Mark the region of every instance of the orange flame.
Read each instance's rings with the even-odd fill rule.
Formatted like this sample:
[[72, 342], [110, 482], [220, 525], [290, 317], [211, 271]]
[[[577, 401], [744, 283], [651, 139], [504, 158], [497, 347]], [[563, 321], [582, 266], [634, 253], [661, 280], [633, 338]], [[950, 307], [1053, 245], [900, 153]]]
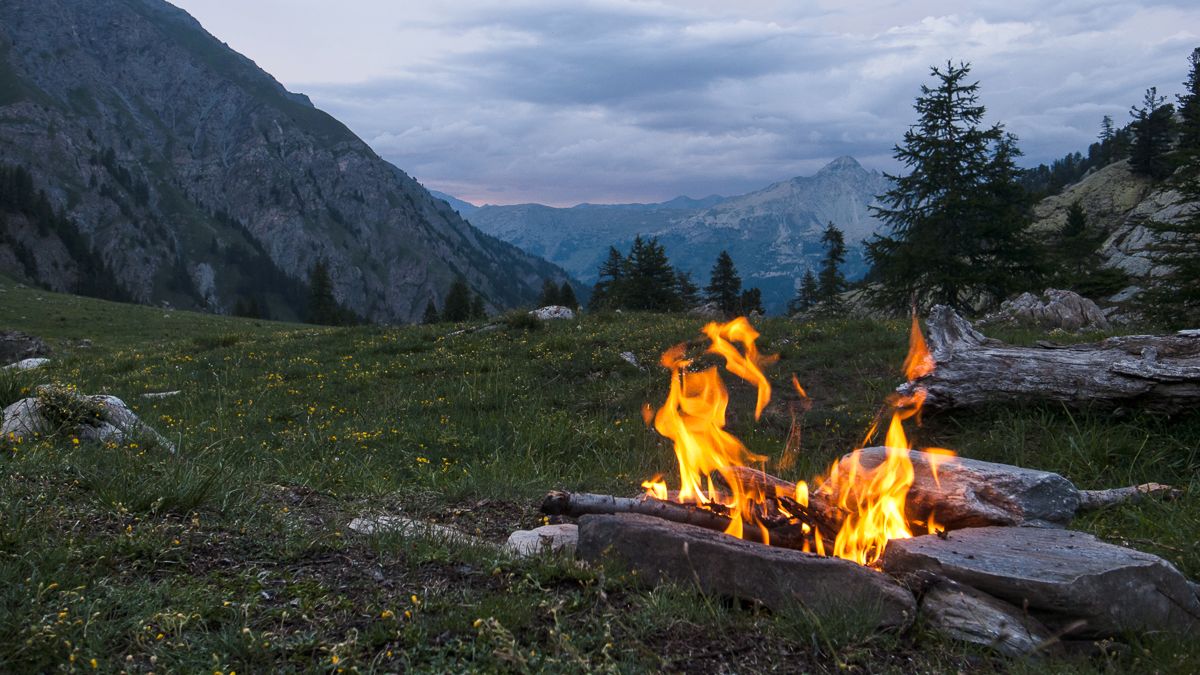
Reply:
[[927, 347], [926, 342], [921, 332], [915, 313], [911, 321], [909, 351], [903, 365], [903, 371], [908, 381], [913, 381], [932, 373], [935, 368], [935, 362]]
[[[729, 371], [746, 381], [757, 386], [757, 399], [754, 419], [759, 419], [771, 396], [771, 386], [760, 368], [778, 360], [778, 355], [764, 356], [759, 354], [755, 343], [760, 334], [749, 324], [745, 317], [739, 317], [727, 323], [709, 323], [702, 330], [712, 342], [707, 352], [719, 354], [724, 357]], [[731, 342], [741, 342], [745, 351], [744, 357]]]

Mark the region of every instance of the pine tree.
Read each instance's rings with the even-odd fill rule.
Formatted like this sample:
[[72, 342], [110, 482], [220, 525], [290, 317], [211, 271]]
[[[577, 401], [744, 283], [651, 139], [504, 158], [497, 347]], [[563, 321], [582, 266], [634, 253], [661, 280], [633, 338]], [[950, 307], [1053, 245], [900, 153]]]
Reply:
[[469, 320], [471, 313], [471, 293], [465, 281], [458, 277], [452, 284], [447, 294], [441, 315], [442, 321], [453, 322], [459, 322]]
[[1178, 96], [1178, 111], [1181, 119], [1179, 131], [1178, 148], [1186, 160], [1200, 155], [1200, 47], [1193, 50], [1189, 57], [1189, 73], [1187, 79], [1184, 83], [1184, 93]]
[[788, 303], [788, 312], [793, 315], [811, 310], [818, 302], [819, 289], [817, 278], [809, 267], [805, 273], [797, 290], [797, 295]]
[[484, 299], [480, 294], [477, 293], [473, 295], [470, 306], [470, 318], [473, 320], [483, 319], [487, 318]]
[[1116, 133], [1113, 120], [1111, 116], [1107, 114], [1103, 116], [1101, 124], [1101, 131], [1098, 136], [1099, 144], [1099, 160], [1102, 167], [1112, 163], [1116, 160], [1115, 153], [1115, 145]]
[[425, 325], [437, 324], [440, 320], [436, 306], [432, 298], [427, 303], [421, 323]]
[[626, 295], [621, 306], [629, 309], [662, 312], [678, 311], [682, 306], [676, 291], [676, 279], [674, 270], [670, 265], [664, 249], [655, 238], [645, 239], [636, 237], [627, 260], [626, 287]]
[[888, 309], [905, 309], [913, 300], [923, 307], [936, 303], [960, 307], [997, 302], [1011, 291], [1036, 282], [1027, 263], [1030, 248], [1023, 238], [1030, 219], [1024, 189], [1017, 180], [1015, 139], [999, 125], [981, 127], [985, 109], [978, 101], [978, 82], [968, 83], [969, 64], [947, 64], [945, 71], [935, 67], [930, 72], [939, 81], [935, 90], [923, 85], [914, 106], [920, 118], [894, 149], [894, 157], [910, 170], [905, 176], [890, 176], [894, 187], [880, 197], [885, 206], [873, 209], [892, 231], [867, 243], [866, 248], [873, 301]]
[[676, 292], [683, 310], [689, 310], [698, 306], [701, 304], [700, 290], [693, 281], [690, 273], [680, 270], [675, 270], [676, 288]]
[[764, 315], [765, 311], [762, 304], [762, 297], [761, 290], [756, 287], [752, 287], [742, 292], [739, 300], [740, 308], [739, 312], [743, 315], [748, 315], [756, 312], [760, 315]]
[[616, 248], [610, 246], [608, 256], [599, 268], [599, 279], [594, 286], [589, 303], [589, 310], [613, 309], [621, 305], [624, 298], [624, 283], [627, 264], [625, 259]]
[[1058, 234], [1054, 258], [1057, 268], [1053, 281], [1056, 287], [1069, 288], [1089, 297], [1096, 297], [1113, 293], [1127, 284], [1128, 276], [1120, 270], [1103, 267], [1103, 258], [1099, 251], [1106, 238], [1104, 232], [1092, 232], [1088, 227], [1086, 214], [1077, 200], [1068, 207], [1066, 222]]
[[333, 294], [333, 288], [326, 261], [322, 260], [317, 261], [310, 272], [309, 279], [309, 296], [307, 308], [307, 318], [310, 323], [321, 325], [338, 325], [345, 322], [339, 306]]
[[572, 286], [569, 281], [564, 280], [559, 289], [558, 299], [560, 304], [573, 310], [578, 309], [579, 305], [576, 295]]
[[1134, 120], [1131, 124], [1133, 142], [1130, 152], [1130, 164], [1135, 173], [1161, 179], [1171, 174], [1172, 168], [1166, 156], [1170, 149], [1174, 109], [1163, 96], [1158, 96], [1156, 87], [1151, 87], [1146, 91], [1142, 107], [1131, 107], [1130, 114]]
[[721, 251], [712, 269], [709, 284], [705, 289], [706, 299], [715, 304], [720, 311], [727, 315], [734, 315], [740, 310], [741, 290], [742, 283], [731, 257], [727, 251]]
[[1151, 222], [1157, 239], [1151, 250], [1155, 267], [1164, 270], [1163, 274], [1153, 277], [1147, 297], [1151, 315], [1171, 327], [1192, 328], [1200, 324], [1200, 209], [1194, 207], [1200, 201], [1200, 166], [1193, 164], [1188, 171], [1189, 177], [1180, 188], [1182, 195], [1178, 205], [1190, 205], [1191, 211], [1177, 223]]
[[845, 263], [846, 249], [844, 234], [830, 221], [822, 234], [821, 242], [825, 247], [825, 252], [817, 278], [818, 282], [817, 297], [826, 310], [836, 310], [840, 304], [839, 295], [847, 289], [846, 279], [839, 267]]
[[558, 285], [553, 282], [555, 281], [548, 279], [544, 279], [541, 294], [538, 303], [538, 307], [544, 307], [557, 305], [561, 304]]

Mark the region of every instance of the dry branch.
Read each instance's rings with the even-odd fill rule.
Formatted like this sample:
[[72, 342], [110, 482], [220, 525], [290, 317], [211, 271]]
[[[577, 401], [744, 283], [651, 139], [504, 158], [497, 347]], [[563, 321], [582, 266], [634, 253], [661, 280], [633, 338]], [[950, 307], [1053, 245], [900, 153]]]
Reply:
[[1079, 494], [1080, 500], [1078, 511], [1090, 511], [1130, 502], [1137, 502], [1148, 496], [1155, 496], [1165, 499], [1173, 499], [1181, 496], [1181, 491], [1171, 486], [1157, 483], [1148, 483], [1134, 486], [1097, 490], [1081, 490]]
[[1034, 347], [1013, 346], [981, 335], [970, 323], [946, 306], [934, 306], [927, 323], [929, 343], [937, 367], [930, 375], [898, 388], [904, 394], [921, 387], [926, 390], [925, 410], [934, 410], [1037, 401], [1056, 401], [1079, 407], [1132, 405], [1169, 412], [1195, 407], [1200, 401], [1200, 330], [1182, 331], [1173, 335], [1112, 337], [1096, 343], [1073, 345], [1040, 344]]

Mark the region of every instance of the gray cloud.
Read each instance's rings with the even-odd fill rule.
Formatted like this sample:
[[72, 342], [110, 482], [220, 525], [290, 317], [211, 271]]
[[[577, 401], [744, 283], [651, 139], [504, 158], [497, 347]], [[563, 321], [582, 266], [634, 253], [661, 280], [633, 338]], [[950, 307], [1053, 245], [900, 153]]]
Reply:
[[678, 194], [739, 193], [815, 169], [833, 157], [849, 153], [870, 167], [895, 170], [889, 151], [913, 120], [912, 101], [932, 65], [960, 59], [972, 62], [991, 121], [1000, 121], [1019, 136], [1028, 162], [1048, 161], [1069, 151], [1087, 150], [1105, 113], [1122, 123], [1148, 85], [1173, 95], [1185, 75], [1187, 53], [1200, 43], [1200, 8], [1189, 2], [1130, 3], [1104, 0], [947, 2], [916, 0], [861, 3], [758, 0], [747, 2], [592, 0], [582, 2], [458, 0], [428, 10], [369, 0], [334, 5], [315, 0], [185, 0], [178, 2], [216, 34], [344, 121], [384, 156], [432, 187], [478, 202], [539, 201], [558, 204], [666, 199]]

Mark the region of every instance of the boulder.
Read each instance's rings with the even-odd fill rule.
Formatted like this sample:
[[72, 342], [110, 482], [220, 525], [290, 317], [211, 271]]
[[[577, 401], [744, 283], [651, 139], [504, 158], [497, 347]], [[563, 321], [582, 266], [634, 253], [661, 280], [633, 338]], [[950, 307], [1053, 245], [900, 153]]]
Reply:
[[1111, 326], [1106, 314], [1092, 301], [1070, 290], [1046, 289], [1042, 298], [1026, 292], [1014, 299], [1003, 302], [998, 311], [989, 315], [979, 322], [980, 325], [1008, 324], [1074, 331], [1085, 329], [1094, 330], [1108, 330]]
[[912, 593], [884, 574], [849, 561], [746, 541], [715, 531], [637, 514], [586, 515], [579, 519], [578, 555], [586, 561], [611, 561], [631, 571], [640, 582], [651, 585], [667, 581], [696, 586], [704, 593], [759, 602], [772, 609], [801, 608], [819, 617], [844, 616], [850, 610], [879, 628], [902, 628], [910, 625], [915, 615], [915, 599]]
[[507, 541], [506, 548], [514, 554], [520, 557], [531, 557], [547, 552], [573, 552], [577, 546], [578, 538], [578, 525], [568, 523], [541, 526], [532, 530], [519, 530], [512, 533]]
[[27, 371], [37, 369], [50, 362], [50, 359], [42, 357], [36, 357], [23, 359], [2, 368], [5, 370]]
[[558, 319], [571, 320], [575, 319], [576, 315], [574, 311], [568, 307], [557, 305], [551, 305], [530, 311], [529, 314], [541, 320], [554, 320]]
[[9, 364], [36, 357], [44, 357], [50, 355], [50, 349], [42, 339], [19, 331], [0, 331], [0, 364]]
[[1013, 527], [986, 527], [954, 531], [943, 537], [932, 535], [890, 541], [881, 562], [883, 571], [909, 583], [929, 575], [948, 578], [1025, 609], [1054, 632], [1074, 637], [1108, 637], [1130, 632], [1165, 632], [1200, 637], [1200, 603], [1189, 581], [1173, 565], [1154, 555], [1109, 544], [1085, 533], [1056, 529]]
[[[142, 422], [132, 410], [118, 397], [107, 395], [84, 395], [60, 388], [44, 386], [38, 388], [37, 396], [22, 399], [5, 408], [0, 419], [0, 439], [15, 441], [34, 436], [61, 431], [86, 441], [123, 443], [146, 437], [170, 452], [175, 452], [175, 446], [155, 430]], [[65, 417], [69, 422], [61, 422]]]
[[708, 319], [722, 319], [724, 315], [715, 302], [708, 302], [688, 310], [687, 315], [693, 317]]

